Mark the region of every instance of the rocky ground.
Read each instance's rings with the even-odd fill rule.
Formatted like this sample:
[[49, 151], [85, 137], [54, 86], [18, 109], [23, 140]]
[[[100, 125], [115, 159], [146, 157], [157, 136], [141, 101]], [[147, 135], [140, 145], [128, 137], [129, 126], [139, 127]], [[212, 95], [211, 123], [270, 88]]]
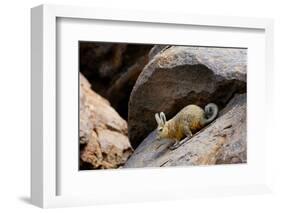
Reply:
[[[149, 167], [154, 167], [243, 163], [247, 161], [246, 124], [246, 91], [247, 49], [191, 47], [158, 45], [98, 44], [85, 42], [80, 45], [80, 165], [80, 169], [93, 169]], [[157, 112], [165, 112], [167, 119], [171, 118], [187, 104], [196, 104], [202, 107], [211, 102], [216, 103], [219, 107], [219, 115], [217, 119], [197, 133], [193, 137], [173, 151], [168, 148], [173, 141], [166, 139], [156, 141], [154, 129], [158, 126], [153, 115]]]

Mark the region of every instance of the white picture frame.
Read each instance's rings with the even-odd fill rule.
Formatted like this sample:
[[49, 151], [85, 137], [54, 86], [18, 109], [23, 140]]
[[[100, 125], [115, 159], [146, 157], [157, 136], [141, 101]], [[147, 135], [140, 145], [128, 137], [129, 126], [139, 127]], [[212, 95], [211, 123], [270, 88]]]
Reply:
[[[165, 190], [160, 187], [164, 184], [160, 180], [158, 186], [150, 186], [151, 190], [148, 194], [140, 187], [147, 188], [143, 185], [132, 190], [133, 185], [122, 186], [125, 190], [121, 189], [116, 193], [110, 193], [109, 189], [98, 188], [97, 190], [105, 190], [104, 194], [83, 195], [83, 191], [77, 194], [73, 193], [63, 194], [58, 193], [58, 185], [62, 184], [59, 175], [61, 168], [58, 164], [59, 155], [57, 143], [57, 102], [57, 88], [60, 83], [57, 78], [57, 50], [59, 45], [57, 41], [58, 31], [58, 20], [93, 20], [118, 22], [119, 27], [124, 23], [140, 23], [166, 26], [167, 30], [175, 26], [195, 26], [216, 29], [226, 29], [230, 31], [236, 29], [251, 29], [263, 32], [264, 49], [264, 63], [260, 74], [267, 77], [258, 79], [251, 78], [252, 82], [264, 82], [265, 87], [259, 88], [264, 97], [264, 101], [259, 110], [265, 110], [265, 106], [270, 109], [272, 105], [272, 100], [270, 92], [273, 80], [273, 21], [269, 19], [233, 17], [223, 17], [166, 13], [146, 11], [127, 11], [108, 9], [66, 6], [42, 5], [31, 9], [31, 23], [32, 27], [31, 36], [32, 45], [31, 50], [32, 57], [31, 94], [32, 99], [31, 108], [32, 115], [31, 122], [32, 138], [31, 157], [31, 199], [32, 203], [43, 208], [82, 205], [88, 205], [100, 203], [129, 202], [134, 202], [148, 200], [159, 200], [209, 196], [236, 195], [271, 192], [271, 172], [270, 155], [268, 151], [262, 155], [267, 159], [260, 168], [256, 168], [249, 178], [258, 174], [263, 177], [254, 179], [252, 184], [247, 180], [238, 182], [232, 185], [227, 183], [208, 185], [207, 180], [205, 185], [200, 183], [203, 179], [199, 178], [197, 183], [193, 183], [193, 187], [188, 186], [181, 188], [168, 182]], [[197, 172], [191, 170], [198, 170], [199, 174], [204, 168], [204, 173], [216, 170], [220, 175], [224, 168], [221, 166], [216, 168], [210, 167], [192, 168], [146, 169], [117, 172], [113, 171], [100, 171], [94, 174], [89, 172], [82, 174], [94, 178], [109, 178], [109, 174], [115, 178], [138, 178], [145, 177], [149, 173], [151, 180], [157, 182], [156, 180], [161, 178], [165, 180], [178, 178], [180, 183], [186, 174], [186, 170], [190, 173]], [[265, 141], [261, 146], [263, 150], [270, 150], [270, 128], [266, 126], [264, 137]], [[270, 124], [272, 116], [262, 118], [266, 124]], [[70, 176], [68, 186], [77, 184]], [[265, 126], [257, 126], [258, 132], [262, 131]], [[238, 169], [242, 168], [233, 167], [227, 171]], [[245, 171], [247, 174], [247, 167], [243, 167]], [[78, 190], [73, 186], [73, 191]], [[252, 100], [254, 105], [254, 96]], [[159, 43], [167, 41], [163, 40]]]

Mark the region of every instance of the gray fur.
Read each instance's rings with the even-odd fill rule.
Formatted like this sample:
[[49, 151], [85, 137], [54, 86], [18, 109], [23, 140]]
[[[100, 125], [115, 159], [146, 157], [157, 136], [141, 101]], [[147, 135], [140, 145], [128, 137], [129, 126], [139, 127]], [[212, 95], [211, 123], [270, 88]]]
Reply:
[[156, 113], [155, 116], [156, 121], [158, 125], [159, 126], [164, 125], [163, 122], [158, 113]]
[[217, 105], [213, 103], [210, 103], [206, 105], [205, 108], [205, 117], [203, 119], [203, 125], [209, 124], [211, 122], [217, 117], [218, 113], [218, 107]]
[[161, 111], [160, 116], [160, 117], [163, 122], [164, 125], [166, 122], [166, 117], [163, 111], [162, 113]]

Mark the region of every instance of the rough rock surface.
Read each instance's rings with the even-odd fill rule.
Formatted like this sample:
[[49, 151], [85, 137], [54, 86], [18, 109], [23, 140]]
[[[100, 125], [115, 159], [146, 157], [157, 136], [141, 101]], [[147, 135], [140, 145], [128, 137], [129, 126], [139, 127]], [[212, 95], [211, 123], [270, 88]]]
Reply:
[[152, 60], [154, 56], [161, 52], [162, 51], [163, 51], [169, 47], [169, 45], [154, 45], [153, 48], [152, 47], [148, 55], [150, 61], [151, 60]]
[[132, 145], [135, 149], [140, 143], [156, 126], [154, 118], [154, 113], [164, 111], [168, 119], [175, 115], [180, 109], [189, 104], [196, 104], [203, 107], [210, 102], [215, 102], [221, 110], [236, 93], [246, 93], [246, 78], [247, 50], [243, 49], [215, 48], [195, 47], [172, 46], [157, 53], [149, 62], [139, 76], [130, 96], [128, 117], [129, 131], [129, 137]]
[[84, 77], [80, 73], [80, 149], [80, 168], [84, 169], [107, 168], [116, 168], [124, 164], [129, 156], [132, 154], [133, 150], [128, 139], [127, 132], [127, 124], [110, 105], [108, 101], [91, 90], [90, 85]]
[[244, 163], [247, 161], [246, 132], [246, 94], [236, 95], [224, 109], [220, 112], [220, 116], [208, 126], [203, 129], [186, 142], [173, 151], [168, 148], [173, 141], [165, 139], [163, 140], [155, 140], [155, 131], [150, 134], [138, 147], [129, 159], [124, 166], [125, 168], [148, 167], [160, 167], [177, 166], [200, 165], [226, 164], [233, 163]]

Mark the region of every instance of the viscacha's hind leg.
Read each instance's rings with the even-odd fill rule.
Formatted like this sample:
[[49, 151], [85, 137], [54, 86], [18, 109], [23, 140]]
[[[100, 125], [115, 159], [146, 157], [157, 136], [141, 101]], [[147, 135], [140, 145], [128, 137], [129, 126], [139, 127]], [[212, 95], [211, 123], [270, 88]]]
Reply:
[[189, 138], [191, 138], [193, 135], [190, 129], [188, 124], [186, 125], [185, 125], [183, 129], [184, 131], [184, 135]]
[[176, 149], [191, 138], [193, 134], [192, 133], [188, 125], [185, 125], [184, 130], [184, 135], [186, 136], [183, 140], [179, 141], [177, 141], [172, 145], [168, 148], [172, 150]]

